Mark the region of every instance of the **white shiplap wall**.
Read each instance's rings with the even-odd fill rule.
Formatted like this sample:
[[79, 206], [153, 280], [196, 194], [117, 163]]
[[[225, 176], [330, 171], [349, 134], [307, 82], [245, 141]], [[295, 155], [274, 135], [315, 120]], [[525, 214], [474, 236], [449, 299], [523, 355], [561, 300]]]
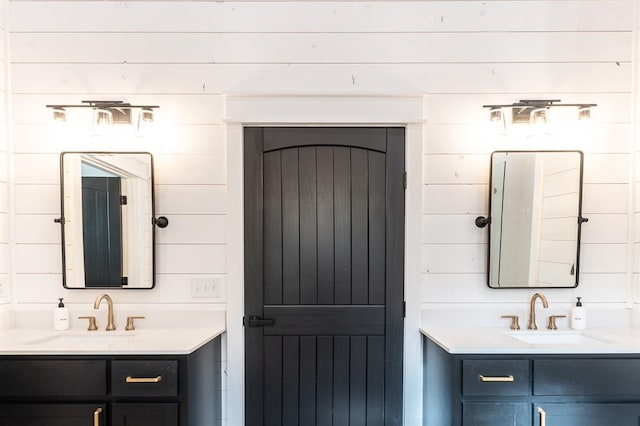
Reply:
[[[420, 300], [425, 308], [458, 304], [524, 306], [528, 292], [486, 289], [486, 231], [474, 227], [473, 218], [486, 213], [489, 155], [492, 150], [538, 147], [585, 150], [584, 215], [591, 218], [583, 233], [581, 284], [578, 290], [545, 291], [551, 302], [568, 304], [576, 294], [590, 303], [608, 302], [623, 307], [628, 298], [630, 180], [629, 167], [632, 153], [633, 45], [633, 0], [512, 1], [338, 2], [292, 2], [14, 1], [10, 2], [11, 92], [14, 179], [9, 192], [15, 199], [15, 265], [13, 300], [18, 304], [49, 303], [62, 296], [73, 303], [89, 303], [96, 293], [61, 290], [59, 232], [52, 220], [59, 215], [58, 153], [68, 149], [115, 149], [148, 150], [156, 155], [157, 212], [170, 217], [171, 225], [159, 235], [157, 288], [153, 291], [117, 293], [119, 303], [224, 303], [225, 299], [191, 299], [189, 283], [192, 276], [226, 276], [226, 243], [235, 236], [227, 234], [227, 167], [241, 167], [227, 162], [225, 94], [354, 95], [426, 95], [422, 176], [409, 176], [422, 181], [422, 230], [422, 236], [420, 282], [406, 297]], [[564, 134], [552, 141], [493, 140], [484, 130], [487, 103], [507, 103], [526, 98], [559, 98], [568, 102], [598, 102], [595, 130], [583, 138]], [[159, 103], [157, 135], [145, 138], [116, 137], [106, 140], [88, 136], [87, 129], [64, 135], [49, 127], [46, 103], [77, 103], [83, 99], [121, 99], [136, 103]], [[408, 407], [407, 425], [419, 417], [419, 407]]]
[[[8, 304], [10, 300], [10, 284], [9, 275], [11, 264], [11, 256], [9, 248], [10, 234], [8, 216], [10, 199], [9, 194], [9, 144], [7, 120], [8, 116], [8, 98], [7, 87], [8, 83], [7, 38], [8, 1], [0, 1], [0, 305]], [[0, 325], [2, 321], [2, 309], [0, 309]]]
[[[640, 121], [638, 114], [640, 110], [638, 103], [640, 100], [640, 94], [638, 91], [640, 80], [640, 73], [637, 71], [633, 82], [633, 119], [635, 124], [633, 133], [634, 145], [633, 171], [632, 176], [634, 187], [631, 193], [631, 198], [630, 202], [632, 207], [633, 217], [629, 219], [630, 238], [633, 243], [634, 249], [631, 258], [633, 261], [633, 286], [631, 292], [636, 309], [634, 309], [634, 326], [640, 326], [640, 314], [636, 306], [640, 301], [640, 196], [640, 176], [636, 171], [639, 164], [640, 166], [640, 144], [638, 140], [638, 125]], [[634, 33], [633, 58], [637, 70], [640, 63], [640, 58], [638, 48], [640, 45], [640, 8], [636, 1], [634, 4]]]
[[[315, 3], [99, 2], [11, 2], [11, 56], [16, 208], [17, 298], [18, 302], [45, 302], [59, 293], [58, 229], [49, 223], [59, 213], [57, 155], [61, 150], [82, 148], [148, 149], [157, 155], [158, 213], [173, 216], [172, 226], [160, 234], [160, 286], [149, 301], [193, 301], [184, 290], [191, 273], [224, 273], [225, 153], [222, 93], [398, 93], [427, 94], [428, 130], [424, 140], [423, 183], [424, 302], [518, 300], [521, 293], [484, 291], [485, 234], [473, 227], [472, 216], [485, 213], [488, 154], [494, 149], [511, 148], [511, 143], [482, 140], [473, 135], [484, 118], [482, 104], [536, 97], [552, 97], [574, 102], [598, 102], [599, 134], [588, 147], [577, 141], [556, 141], [557, 148], [581, 148], [587, 152], [585, 175], [585, 214], [593, 220], [585, 227], [583, 277], [586, 292], [609, 301], [624, 301], [626, 263], [612, 253], [626, 252], [626, 230], [632, 67], [631, 1], [611, 1]], [[85, 98], [114, 99], [161, 104], [159, 114], [169, 132], [161, 140], [103, 141], [88, 137], [53, 137], [47, 127], [46, 103], [73, 103]], [[596, 289], [602, 278], [617, 289], [600, 294]], [[41, 262], [31, 262], [36, 252]], [[599, 202], [608, 195], [611, 203]]]

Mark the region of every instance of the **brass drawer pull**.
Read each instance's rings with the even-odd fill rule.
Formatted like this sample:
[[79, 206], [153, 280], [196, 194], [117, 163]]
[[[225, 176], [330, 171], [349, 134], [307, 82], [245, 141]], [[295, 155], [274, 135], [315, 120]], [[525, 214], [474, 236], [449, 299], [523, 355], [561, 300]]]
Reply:
[[515, 380], [513, 375], [505, 376], [489, 376], [479, 375], [479, 380], [482, 382], [514, 382]]
[[158, 383], [162, 380], [162, 376], [158, 375], [160, 376], [152, 377], [135, 377], [127, 376], [125, 380], [126, 383]]
[[94, 418], [94, 426], [100, 426], [100, 415], [102, 412], [103, 411], [102, 408], [97, 408], [94, 412], [93, 414]]

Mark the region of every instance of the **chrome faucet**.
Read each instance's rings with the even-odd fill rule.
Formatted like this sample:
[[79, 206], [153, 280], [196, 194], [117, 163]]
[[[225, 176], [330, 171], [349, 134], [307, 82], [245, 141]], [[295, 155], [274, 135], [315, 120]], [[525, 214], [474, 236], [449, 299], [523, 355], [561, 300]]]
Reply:
[[548, 302], [546, 298], [543, 294], [539, 293], [535, 293], [532, 297], [530, 301], [530, 308], [529, 319], [527, 328], [531, 330], [537, 330], [535, 310], [535, 304], [537, 299], [540, 299], [542, 303], [544, 308], [548, 308]]
[[107, 322], [106, 331], [112, 331], [116, 329], [114, 322], [113, 302], [110, 296], [106, 294], [102, 294], [95, 299], [94, 305], [94, 309], [99, 309], [100, 304], [102, 300], [106, 300], [108, 307]]

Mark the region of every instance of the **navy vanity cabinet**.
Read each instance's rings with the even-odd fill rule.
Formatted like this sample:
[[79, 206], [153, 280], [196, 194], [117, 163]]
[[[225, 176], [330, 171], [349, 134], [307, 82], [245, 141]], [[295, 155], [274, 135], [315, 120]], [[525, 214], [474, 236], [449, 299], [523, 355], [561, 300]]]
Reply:
[[423, 338], [424, 372], [424, 426], [601, 426], [605, 425], [626, 426], [638, 426], [640, 422], [640, 354], [557, 354], [450, 354], [428, 338]]
[[221, 392], [220, 337], [217, 337], [189, 355], [24, 355], [0, 356], [0, 426], [196, 426], [221, 424]]

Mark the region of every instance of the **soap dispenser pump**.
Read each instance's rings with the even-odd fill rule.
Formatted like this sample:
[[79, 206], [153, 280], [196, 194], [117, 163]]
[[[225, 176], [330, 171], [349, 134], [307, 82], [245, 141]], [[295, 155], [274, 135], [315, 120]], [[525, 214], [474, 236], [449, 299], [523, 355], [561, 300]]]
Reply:
[[586, 329], [586, 311], [581, 302], [581, 297], [577, 297], [577, 302], [575, 306], [571, 310], [571, 328], [577, 330]]
[[54, 330], [59, 331], [63, 331], [69, 329], [69, 313], [68, 308], [66, 308], [63, 302], [63, 298], [59, 298], [59, 302], [57, 308], [54, 309], [53, 320], [54, 326]]

